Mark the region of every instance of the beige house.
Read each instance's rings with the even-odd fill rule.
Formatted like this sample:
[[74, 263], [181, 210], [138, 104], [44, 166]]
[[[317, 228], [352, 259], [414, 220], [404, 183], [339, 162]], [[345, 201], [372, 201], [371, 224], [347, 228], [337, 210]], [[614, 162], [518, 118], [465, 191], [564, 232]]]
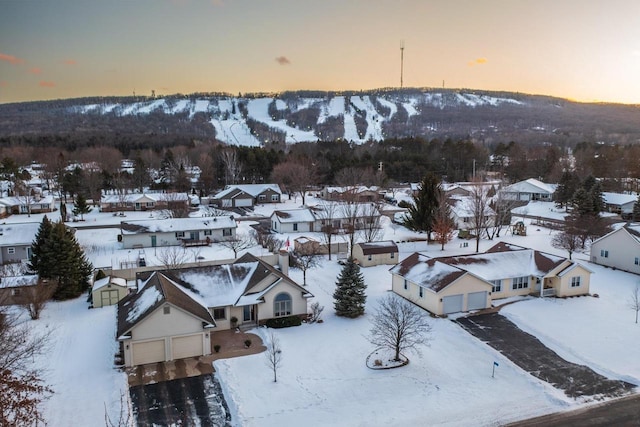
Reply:
[[640, 274], [640, 224], [628, 224], [619, 228], [596, 240], [592, 243], [590, 251], [591, 261], [598, 264], [638, 274]]
[[111, 305], [115, 305], [129, 294], [129, 290], [125, 279], [111, 276], [108, 276], [95, 281], [92, 287], [92, 306], [95, 308]]
[[377, 242], [359, 243], [354, 245], [353, 252], [353, 258], [363, 267], [367, 267], [386, 264], [390, 265], [394, 265], [399, 262], [398, 255], [398, 246], [392, 241], [381, 241]]
[[24, 303], [24, 296], [31, 292], [34, 287], [38, 285], [38, 275], [25, 275], [23, 276], [11, 276], [3, 277], [0, 281], [0, 306], [9, 305], [18, 305]]
[[525, 295], [566, 297], [588, 294], [591, 271], [582, 265], [561, 257], [514, 245], [500, 242], [482, 254], [477, 254], [435, 258], [419, 253], [415, 253], [390, 270], [392, 274], [392, 290], [437, 315], [441, 315], [490, 307], [492, 300], [497, 299]]
[[248, 327], [258, 326], [273, 318], [292, 316], [307, 317], [307, 299], [314, 296], [274, 267], [250, 254], [246, 254], [232, 264], [181, 269], [170, 272], [155, 272], [145, 279], [141, 273], [139, 279], [142, 284], [141, 291], [121, 301], [118, 307], [118, 339], [122, 342], [126, 365], [130, 366], [199, 355], [210, 354], [211, 345], [215, 343], [215, 331], [229, 329], [241, 326]]

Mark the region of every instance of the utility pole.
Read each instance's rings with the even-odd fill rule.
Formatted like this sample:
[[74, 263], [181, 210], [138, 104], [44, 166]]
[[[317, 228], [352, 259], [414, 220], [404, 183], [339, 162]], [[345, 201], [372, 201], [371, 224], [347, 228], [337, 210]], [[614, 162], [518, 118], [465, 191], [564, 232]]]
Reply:
[[403, 88], [403, 60], [404, 44], [404, 40], [401, 40], [400, 42], [401, 60], [401, 67], [400, 84], [400, 88]]

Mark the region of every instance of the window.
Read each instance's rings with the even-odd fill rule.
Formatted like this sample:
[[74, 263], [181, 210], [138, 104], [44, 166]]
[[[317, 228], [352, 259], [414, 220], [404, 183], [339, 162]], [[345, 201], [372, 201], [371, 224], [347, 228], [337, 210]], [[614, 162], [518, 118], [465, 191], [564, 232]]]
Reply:
[[8, 248], [7, 249], [7, 253], [10, 254], [15, 254], [15, 249], [14, 247], [10, 247]]
[[404, 289], [407, 290], [408, 290], [408, 282], [405, 278], [404, 283]]
[[600, 251], [600, 256], [604, 258], [608, 258], [609, 253], [608, 250], [604, 250], [604, 249]]
[[170, 314], [170, 307], [169, 305], [165, 305], [163, 308], [163, 314], [168, 315], [166, 314]]
[[223, 236], [226, 237], [232, 236], [232, 229], [223, 229]]
[[277, 230], [277, 222], [275, 221], [273, 221], [272, 228], [275, 230]]
[[396, 258], [395, 257], [395, 253], [393, 252], [391, 252], [390, 257], [392, 259]]
[[11, 295], [14, 296], [19, 296], [21, 293], [21, 289], [17, 288], [13, 288], [12, 290], [11, 288]]
[[298, 223], [293, 223], [293, 231], [298, 231]]
[[424, 297], [424, 288], [420, 286], [419, 287], [419, 297], [422, 298]]
[[489, 282], [493, 284], [492, 292], [501, 292], [502, 290], [502, 280], [494, 280]]
[[179, 232], [176, 232], [175, 234], [176, 238], [184, 238], [185, 236], [185, 232], [183, 231]]
[[512, 280], [512, 289], [515, 290], [520, 289], [524, 289], [529, 287], [529, 278], [528, 276], [525, 276], [521, 277], [517, 277]]
[[289, 294], [285, 293], [280, 293], [275, 297], [274, 302], [274, 316], [278, 317], [291, 315], [292, 311], [292, 300]]
[[635, 257], [634, 264], [636, 265], [640, 265], [640, 257]]
[[212, 230], [204, 230], [204, 235], [207, 236], [211, 236], [212, 234]]
[[576, 276], [571, 278], [571, 287], [580, 287], [581, 283], [581, 278], [580, 276]]
[[213, 310], [213, 314], [214, 320], [222, 320], [226, 319], [226, 309], [223, 307], [219, 308], [214, 308]]
[[262, 194], [258, 196], [258, 199], [260, 202], [264, 202], [266, 200], [266, 196]]
[[279, 195], [275, 194], [271, 196], [271, 201], [274, 202], [278, 202], [279, 200]]
[[371, 261], [372, 260], [372, 256], [370, 253], [368, 256], [368, 260]]
[[146, 202], [146, 207], [149, 208], [153, 208], [155, 206], [155, 202]]

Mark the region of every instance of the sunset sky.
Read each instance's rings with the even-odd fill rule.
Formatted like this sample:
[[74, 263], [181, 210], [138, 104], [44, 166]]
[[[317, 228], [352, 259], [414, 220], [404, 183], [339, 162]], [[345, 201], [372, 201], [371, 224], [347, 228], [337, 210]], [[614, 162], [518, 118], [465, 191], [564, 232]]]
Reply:
[[222, 91], [231, 93], [268, 92], [303, 89], [324, 90], [362, 90], [400, 85], [400, 40], [404, 40], [404, 87], [443, 87], [500, 90], [549, 95], [584, 101], [640, 103], [640, 0], [229, 0], [1, 0], [0, 5], [0, 103], [90, 96], [141, 95]]

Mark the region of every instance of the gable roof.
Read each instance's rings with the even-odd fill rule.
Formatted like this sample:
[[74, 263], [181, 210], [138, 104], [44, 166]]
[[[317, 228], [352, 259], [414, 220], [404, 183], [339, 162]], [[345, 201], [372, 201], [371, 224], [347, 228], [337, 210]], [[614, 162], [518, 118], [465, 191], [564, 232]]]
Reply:
[[555, 184], [548, 184], [532, 178], [526, 180], [518, 182], [504, 188], [502, 191], [512, 193], [535, 193], [552, 194], [555, 192], [557, 185]]
[[314, 222], [316, 219], [314, 215], [312, 210], [308, 208], [301, 209], [281, 210], [275, 210], [272, 215], [273, 217], [275, 214], [280, 223], [285, 223]]
[[385, 254], [394, 253], [398, 253], [398, 248], [395, 242], [391, 241], [379, 241], [377, 242], [357, 243], [356, 245], [360, 246], [364, 255]]
[[128, 284], [124, 278], [109, 276], [104, 277], [104, 278], [97, 280], [93, 283], [92, 290], [97, 290], [110, 284], [126, 288]]
[[391, 268], [390, 271], [422, 287], [438, 292], [442, 290], [466, 274], [467, 272], [455, 266], [451, 266], [420, 253], [416, 252], [397, 265]]
[[638, 199], [638, 195], [633, 195], [617, 193], [609, 192], [603, 192], [602, 194], [604, 202], [607, 204], [621, 206], [635, 203]]
[[127, 296], [118, 303], [118, 337], [125, 335], [138, 323], [165, 303], [169, 303], [193, 315], [209, 325], [215, 326], [215, 322], [206, 306], [192, 297], [164, 272], [153, 272], [139, 292]]
[[125, 194], [106, 194], [101, 197], [100, 203], [104, 204], [107, 203], [111, 204], [116, 203], [133, 203], [143, 198], [147, 198], [155, 202], [162, 201], [174, 202], [183, 201], [188, 201], [188, 195], [184, 193], [129, 193]]
[[35, 222], [31, 222], [27, 223], [20, 223], [0, 224], [0, 246], [29, 245], [34, 241], [41, 223]]
[[[224, 198], [234, 198], [242, 192], [250, 195], [255, 198], [260, 194], [266, 191], [270, 190], [277, 193], [281, 195], [282, 192], [278, 184], [245, 184], [243, 185], [232, 185], [218, 193], [214, 197], [215, 199]], [[237, 194], [233, 193], [237, 191]]]
[[186, 218], [177, 218], [150, 220], [121, 221], [121, 230], [123, 234], [155, 233], [162, 232], [192, 231], [199, 230], [209, 230], [231, 228], [237, 228], [236, 222], [232, 216], [220, 216], [216, 217]]
[[625, 224], [624, 226], [620, 227], [597, 239], [592, 242], [592, 247], [596, 243], [616, 233], [621, 232], [625, 232], [633, 239], [640, 244], [640, 224]]

